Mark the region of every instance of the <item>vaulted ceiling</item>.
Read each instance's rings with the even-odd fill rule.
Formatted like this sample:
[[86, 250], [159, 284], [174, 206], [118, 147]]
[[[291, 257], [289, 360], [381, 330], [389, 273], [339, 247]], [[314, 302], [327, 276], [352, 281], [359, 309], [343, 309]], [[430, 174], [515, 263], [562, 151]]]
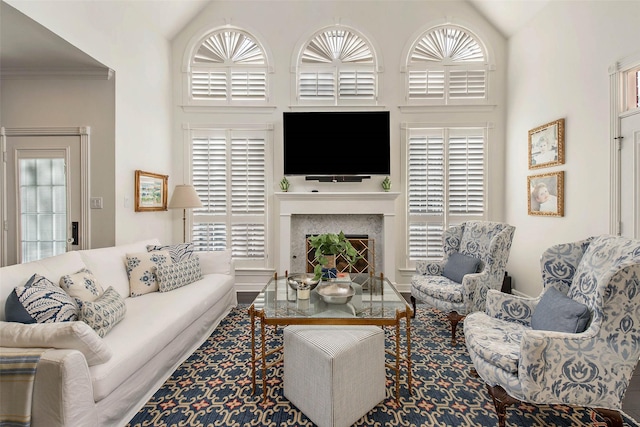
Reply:
[[[47, 69], [62, 72], [72, 69], [78, 69], [92, 72], [108, 68], [89, 56], [3, 1], [0, 8], [0, 70], [4, 74], [15, 72], [23, 73], [29, 70]], [[212, 0], [165, 0], [161, 1], [149, 0], [123, 1], [113, 0], [96, 0], [104, 2], [104, 7], [127, 8], [127, 14], [137, 16], [138, 20], [170, 40], [200, 12]], [[551, 0], [465, 0], [470, 3], [506, 37], [511, 36]]]

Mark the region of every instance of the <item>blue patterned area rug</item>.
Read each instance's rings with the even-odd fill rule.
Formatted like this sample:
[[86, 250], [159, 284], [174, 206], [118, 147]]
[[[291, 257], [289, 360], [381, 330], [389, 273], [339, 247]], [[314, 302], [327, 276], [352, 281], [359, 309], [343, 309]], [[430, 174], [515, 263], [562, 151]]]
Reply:
[[[312, 422], [284, 397], [282, 391], [282, 363], [272, 368], [268, 383], [268, 401], [264, 405], [259, 384], [256, 395], [252, 394], [250, 361], [251, 355], [250, 321], [246, 305], [238, 305], [223, 321], [203, 345], [183, 363], [130, 422], [130, 426], [312, 426]], [[471, 363], [459, 325], [457, 348], [450, 347], [450, 327], [444, 313], [420, 306], [412, 325], [413, 394], [409, 396], [406, 387], [406, 376], [402, 377], [400, 405], [395, 400], [394, 376], [387, 372], [387, 398], [357, 422], [357, 426], [497, 426], [498, 420], [490, 397], [482, 381], [470, 375]], [[606, 426], [604, 420], [592, 410], [558, 405], [544, 406], [521, 404], [507, 409], [507, 426]], [[393, 328], [386, 328], [387, 348], [392, 348], [395, 337]], [[274, 347], [281, 343], [281, 329], [274, 334], [270, 344]], [[623, 414], [625, 426], [640, 427], [634, 420]]]

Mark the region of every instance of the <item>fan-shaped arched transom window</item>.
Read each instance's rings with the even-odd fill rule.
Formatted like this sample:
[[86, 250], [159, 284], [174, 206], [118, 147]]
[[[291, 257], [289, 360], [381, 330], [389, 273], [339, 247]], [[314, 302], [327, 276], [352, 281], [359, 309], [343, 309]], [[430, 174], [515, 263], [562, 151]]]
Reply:
[[211, 32], [204, 38], [194, 50], [190, 63], [190, 96], [192, 100], [201, 101], [232, 103], [236, 101], [267, 101], [267, 60], [264, 50], [253, 36], [241, 30], [225, 28]]
[[433, 28], [424, 33], [414, 42], [407, 59], [407, 96], [410, 101], [440, 104], [457, 103], [455, 104], [473, 103], [487, 99], [488, 76], [487, 71], [487, 56], [484, 48], [477, 38], [466, 30], [455, 26], [448, 25]]
[[303, 47], [299, 56], [297, 82], [297, 93], [299, 102], [309, 101], [334, 104], [359, 102], [370, 103], [377, 99], [377, 65], [376, 56], [370, 44], [363, 36], [341, 26], [327, 29], [315, 34]]

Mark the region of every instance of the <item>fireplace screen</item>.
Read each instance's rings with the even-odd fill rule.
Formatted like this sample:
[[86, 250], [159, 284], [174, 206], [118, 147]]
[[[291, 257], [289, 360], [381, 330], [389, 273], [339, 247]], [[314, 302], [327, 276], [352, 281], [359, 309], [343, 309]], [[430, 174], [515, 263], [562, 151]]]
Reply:
[[[371, 275], [375, 275], [375, 243], [374, 239], [369, 239], [368, 235], [345, 235], [356, 250], [360, 257], [354, 265], [351, 267], [343, 255], [336, 255], [336, 268], [338, 272], [361, 273], [366, 273]], [[312, 273], [317, 262], [315, 256], [315, 250], [310, 246], [309, 239], [310, 235], [306, 235], [306, 272]]]

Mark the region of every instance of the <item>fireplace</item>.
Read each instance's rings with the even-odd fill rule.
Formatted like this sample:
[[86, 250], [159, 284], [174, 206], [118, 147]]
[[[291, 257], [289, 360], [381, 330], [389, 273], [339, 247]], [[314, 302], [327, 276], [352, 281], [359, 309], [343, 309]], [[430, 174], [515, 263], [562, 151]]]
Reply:
[[282, 274], [286, 271], [293, 272], [306, 272], [306, 235], [342, 231], [346, 234], [366, 235], [375, 241], [375, 274], [383, 274], [394, 283], [396, 270], [395, 213], [395, 201], [400, 193], [388, 192], [321, 192], [317, 193], [283, 192], [276, 194], [280, 214], [279, 231], [279, 249], [278, 272]]
[[[368, 235], [358, 235], [346, 234], [345, 236], [357, 252], [360, 258], [351, 267], [345, 257], [341, 255], [336, 256], [336, 268], [338, 272], [363, 273], [370, 273], [375, 275], [375, 239], [370, 239]], [[310, 273], [314, 271], [314, 268], [317, 263], [315, 256], [315, 249], [310, 246], [309, 239], [312, 235], [307, 235], [305, 240], [306, 242], [306, 272]]]

